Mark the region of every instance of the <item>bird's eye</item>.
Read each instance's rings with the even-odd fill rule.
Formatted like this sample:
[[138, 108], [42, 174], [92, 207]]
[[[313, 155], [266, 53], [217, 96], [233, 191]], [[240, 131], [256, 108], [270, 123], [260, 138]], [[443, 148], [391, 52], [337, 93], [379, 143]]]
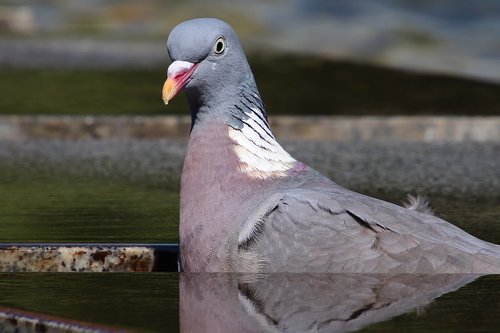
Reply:
[[219, 37], [216, 41], [213, 48], [215, 54], [219, 55], [223, 53], [225, 49], [226, 45], [226, 43], [223, 37]]

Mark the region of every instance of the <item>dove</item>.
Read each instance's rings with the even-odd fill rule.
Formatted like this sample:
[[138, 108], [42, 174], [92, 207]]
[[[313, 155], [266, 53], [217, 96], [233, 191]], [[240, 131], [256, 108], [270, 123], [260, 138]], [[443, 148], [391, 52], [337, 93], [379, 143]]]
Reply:
[[500, 273], [500, 246], [479, 239], [430, 213], [427, 209], [410, 209], [348, 190], [293, 157], [283, 149], [272, 133], [265, 108], [250, 67], [236, 33], [228, 23], [214, 18], [198, 18], [179, 23], [170, 33], [166, 44], [171, 61], [162, 92], [163, 100], [166, 104], [182, 89], [187, 96], [192, 123], [181, 179], [180, 206], [180, 263], [185, 272], [321, 273], [325, 272], [360, 273]]

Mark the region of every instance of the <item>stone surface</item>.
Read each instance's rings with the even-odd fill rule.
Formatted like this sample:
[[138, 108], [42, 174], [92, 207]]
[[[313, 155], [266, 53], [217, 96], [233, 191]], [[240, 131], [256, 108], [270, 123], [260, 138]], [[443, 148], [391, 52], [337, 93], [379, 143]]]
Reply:
[[[389, 142], [401, 141], [412, 142], [493, 142], [500, 143], [500, 117], [495, 116], [487, 117], [413, 116], [363, 116], [359, 117], [337, 116], [270, 116], [271, 126], [276, 137], [282, 140], [296, 140], [315, 141], [319, 140]], [[0, 140], [53, 139], [75, 140], [80, 139], [131, 139], [188, 138], [191, 120], [189, 116], [118, 116], [114, 117], [98, 116], [0, 116]]]
[[34, 246], [29, 247], [27, 246], [18, 246], [0, 247], [0, 272], [115, 272], [149, 272], [153, 270], [154, 256], [154, 249], [147, 247], [137, 247], [133, 246], [129, 247], [101, 246]]

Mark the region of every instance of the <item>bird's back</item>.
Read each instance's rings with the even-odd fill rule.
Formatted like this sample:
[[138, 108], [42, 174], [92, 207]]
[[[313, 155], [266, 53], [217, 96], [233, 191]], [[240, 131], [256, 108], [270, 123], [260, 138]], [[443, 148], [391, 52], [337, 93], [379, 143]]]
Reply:
[[252, 239], [247, 240], [242, 249], [257, 256], [261, 260], [264, 271], [275, 272], [348, 272], [395, 273], [500, 273], [500, 246], [483, 241], [469, 234], [457, 227], [433, 215], [419, 212], [347, 190], [333, 183], [324, 182], [321, 187], [316, 180], [310, 187], [306, 183], [301, 186], [282, 190], [272, 210], [260, 223]]

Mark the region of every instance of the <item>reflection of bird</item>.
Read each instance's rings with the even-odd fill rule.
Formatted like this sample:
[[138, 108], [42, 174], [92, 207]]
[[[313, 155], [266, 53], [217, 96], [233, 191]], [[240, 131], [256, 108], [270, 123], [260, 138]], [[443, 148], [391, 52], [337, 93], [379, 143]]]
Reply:
[[169, 54], [173, 62], [168, 69], [168, 78], [163, 88], [163, 98], [166, 104], [182, 87], [186, 91], [192, 116], [192, 128], [181, 181], [180, 232], [181, 258], [185, 271], [315, 272], [500, 272], [500, 246], [485, 242], [430, 214], [398, 206], [344, 189], [319, 173], [291, 157], [276, 141], [269, 127], [267, 116], [252, 74], [236, 34], [227, 23], [215, 19], [196, 19], [181, 23], [172, 30], [167, 43]]
[[345, 332], [357, 330], [369, 324], [386, 320], [409, 311], [424, 307], [441, 295], [455, 290], [476, 279], [474, 275], [446, 274], [425, 275], [405, 274], [400, 275], [366, 274], [266, 274], [258, 276], [207, 273], [197, 274], [183, 273], [180, 278], [180, 318], [181, 332]]

